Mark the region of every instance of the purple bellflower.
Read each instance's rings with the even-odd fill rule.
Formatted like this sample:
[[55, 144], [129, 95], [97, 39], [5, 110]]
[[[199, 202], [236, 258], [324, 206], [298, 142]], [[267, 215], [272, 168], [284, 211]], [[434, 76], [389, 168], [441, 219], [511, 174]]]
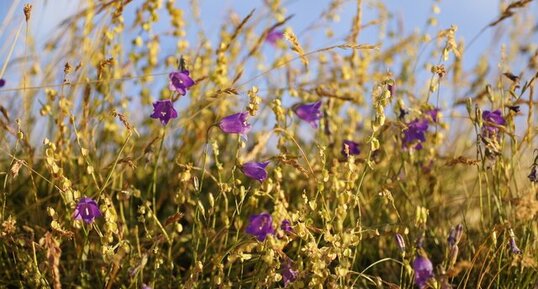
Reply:
[[243, 164], [241, 168], [241, 171], [248, 177], [257, 181], [262, 182], [266, 179], [267, 179], [267, 173], [265, 169], [270, 162], [266, 161], [267, 162], [248, 162]]
[[518, 254], [522, 254], [522, 252], [518, 247], [516, 243], [514, 238], [512, 237], [510, 237], [509, 243], [510, 249], [512, 253], [517, 255]]
[[291, 232], [292, 230], [291, 222], [288, 220], [286, 219], [282, 221], [281, 224], [280, 228], [285, 232]]
[[0, 88], [4, 86], [6, 83], [7, 82], [3, 79], [0, 79]]
[[450, 247], [452, 247], [458, 244], [463, 234], [463, 226], [462, 224], [458, 224], [455, 228], [452, 229], [447, 240]]
[[483, 123], [482, 132], [482, 136], [490, 138], [498, 134], [499, 130], [499, 126], [502, 126], [506, 124], [506, 122], [500, 110], [490, 111], [485, 110], [487, 111], [483, 111], [482, 116]]
[[249, 223], [246, 229], [246, 233], [250, 234], [256, 237], [260, 241], [264, 241], [268, 235], [274, 235], [274, 230], [272, 222], [272, 216], [268, 213], [262, 213], [258, 215], [254, 215], [249, 218]]
[[282, 39], [284, 37], [284, 33], [282, 31], [276, 30], [272, 29], [274, 30], [269, 31], [269, 32], [267, 35], [265, 40], [271, 44], [274, 45], [276, 45], [278, 41]]
[[284, 287], [287, 287], [289, 284], [297, 279], [298, 273], [296, 270], [294, 270], [289, 262], [283, 262], [281, 265], [281, 274], [283, 279], [284, 285]]
[[160, 120], [163, 125], [167, 125], [170, 119], [179, 117], [178, 116], [177, 111], [175, 110], [171, 101], [172, 100], [159, 100], [154, 103], [153, 104], [153, 110], [154, 108], [153, 114], [149, 117], [156, 119], [160, 119]]
[[522, 252], [518, 247], [515, 240], [515, 235], [512, 229], [510, 229], [509, 232], [509, 246], [512, 253], [513, 254], [522, 254]]
[[92, 199], [87, 197], [82, 197], [79, 201], [76, 206], [75, 210], [72, 217], [76, 220], [82, 220], [89, 224], [93, 222], [96, 218], [103, 216], [99, 209], [97, 202]]
[[[359, 144], [350, 140], [344, 140], [342, 145], [342, 149], [341, 152], [344, 156], [348, 157], [350, 155], [356, 155], [360, 154], [360, 151]], [[348, 147], [347, 152], [346, 150], [346, 146]]]
[[189, 71], [187, 70], [181, 70], [183, 71], [179, 71], [171, 72], [169, 75], [169, 89], [172, 91], [179, 93], [181, 95], [185, 95], [188, 89], [196, 83], [193, 80], [189, 75]]
[[415, 274], [415, 284], [421, 289], [426, 288], [427, 283], [429, 279], [433, 277], [433, 265], [430, 260], [426, 257], [425, 256], [417, 255], [413, 262], [413, 267]]
[[316, 101], [318, 102], [303, 104], [297, 104], [292, 107], [293, 110], [299, 118], [303, 120], [308, 122], [313, 128], [317, 128], [318, 126], [318, 122], [321, 118], [321, 114], [320, 109], [322, 102], [320, 101]]
[[423, 149], [422, 142], [425, 142], [425, 133], [428, 128], [428, 120], [424, 119], [418, 120], [420, 119], [415, 119], [415, 120], [407, 124], [407, 129], [404, 131], [403, 146], [407, 148], [414, 144], [417, 144], [413, 147], [418, 150]]
[[230, 115], [226, 117], [222, 118], [218, 125], [221, 130], [226, 133], [233, 133], [240, 134], [246, 140], [246, 133], [250, 130], [251, 126], [247, 121], [248, 112], [241, 112], [243, 113], [238, 113]]
[[403, 254], [405, 251], [406, 246], [405, 241], [402, 235], [398, 233], [396, 234], [395, 235], [395, 239], [398, 246], [398, 247]]

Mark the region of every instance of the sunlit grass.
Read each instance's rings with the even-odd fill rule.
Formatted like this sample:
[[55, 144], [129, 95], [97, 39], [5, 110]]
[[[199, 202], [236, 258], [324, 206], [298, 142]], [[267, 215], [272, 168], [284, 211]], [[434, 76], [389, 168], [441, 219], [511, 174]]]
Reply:
[[[472, 39], [461, 39], [457, 26], [437, 27], [438, 1], [434, 2], [426, 28], [407, 34], [398, 29], [398, 21], [384, 1], [330, 1], [321, 16], [301, 30], [293, 27], [287, 1], [260, 1], [259, 7], [244, 16], [232, 11], [212, 33], [203, 29], [203, 23], [215, 23], [215, 19], [202, 19], [199, 1], [87, 1], [61, 24], [46, 43], [37, 43], [30, 24], [40, 10], [14, 1], [3, 23], [18, 23], [1, 30], [0, 97], [0, 288], [17, 288], [519, 288], [538, 288], [538, 176], [538, 149], [535, 83], [538, 73], [535, 14], [537, 6], [532, 0], [502, 2], [500, 14]], [[495, 60], [486, 50], [479, 59], [468, 59], [467, 48], [485, 40], [502, 56]], [[339, 19], [343, 9], [356, 11], [352, 19]], [[367, 29], [376, 29], [376, 39], [362, 40]], [[347, 35], [335, 35], [334, 25], [346, 26]], [[497, 32], [493, 42], [483, 35], [488, 29]]]

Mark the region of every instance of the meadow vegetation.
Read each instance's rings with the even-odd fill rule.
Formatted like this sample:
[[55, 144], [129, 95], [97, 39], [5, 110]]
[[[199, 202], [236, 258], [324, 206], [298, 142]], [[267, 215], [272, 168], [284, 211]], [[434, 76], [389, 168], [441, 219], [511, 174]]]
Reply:
[[[0, 29], [0, 116], [0, 288], [283, 288], [538, 288], [538, 147], [535, 84], [538, 77], [537, 3], [531, 0], [499, 1], [499, 14], [474, 39], [463, 39], [457, 26], [438, 27], [439, 1], [433, 1], [429, 20], [424, 27], [408, 33], [401, 29], [397, 16], [383, 0], [333, 0], [307, 29], [295, 30], [286, 6], [293, 1], [261, 0], [257, 8], [246, 14], [232, 11], [212, 31], [204, 30], [200, 1], [146, 0], [85, 0], [78, 11], [66, 16], [46, 42], [37, 44], [30, 24], [41, 11], [34, 5], [12, 3]], [[468, 48], [483, 41], [491, 44], [478, 58], [467, 58]], [[335, 35], [331, 25], [346, 26], [347, 35]], [[352, 19], [340, 19], [343, 8], [355, 11]], [[376, 39], [363, 40], [365, 31], [375, 31]], [[323, 41], [311, 41], [313, 32], [323, 35]], [[485, 33], [495, 31], [495, 38], [487, 39]]]

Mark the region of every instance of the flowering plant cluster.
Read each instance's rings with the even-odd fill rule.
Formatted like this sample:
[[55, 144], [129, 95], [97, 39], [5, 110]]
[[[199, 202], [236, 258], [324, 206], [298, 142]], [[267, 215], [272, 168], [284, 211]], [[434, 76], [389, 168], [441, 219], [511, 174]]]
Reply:
[[[413, 17], [384, 0], [356, 1], [247, 1], [251, 12], [241, 5], [228, 8], [220, 1], [175, 0], [83, 1], [71, 12], [63, 0], [47, 1], [6, 1], [0, 32], [0, 272], [0, 288], [403, 288], [407, 289], [538, 288], [538, 147], [536, 91], [538, 58], [531, 36], [536, 34], [537, 1], [517, 0], [499, 6], [489, 5], [473, 15], [472, 26], [446, 26], [445, 5], [467, 16], [473, 5], [434, 1], [424, 27], [413, 29]], [[472, 30], [484, 31], [470, 41], [462, 37]], [[226, 11], [219, 19], [212, 11]], [[53, 22], [53, 32], [44, 31]]]

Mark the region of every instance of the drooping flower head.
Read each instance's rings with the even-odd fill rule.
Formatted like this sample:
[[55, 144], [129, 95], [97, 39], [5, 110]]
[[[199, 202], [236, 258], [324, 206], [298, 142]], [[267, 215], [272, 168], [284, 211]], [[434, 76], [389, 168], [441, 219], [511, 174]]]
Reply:
[[230, 115], [221, 119], [219, 126], [222, 131], [226, 133], [234, 133], [239, 134], [246, 139], [246, 133], [250, 130], [251, 126], [247, 121], [248, 112], [241, 112], [243, 113], [238, 113]]
[[415, 119], [415, 120], [407, 124], [407, 129], [404, 131], [403, 146], [408, 148], [412, 145], [416, 145], [413, 147], [418, 150], [423, 149], [422, 142], [425, 142], [425, 134], [428, 128], [428, 120], [424, 119]]
[[413, 262], [413, 267], [415, 275], [415, 284], [421, 289], [425, 288], [429, 279], [433, 277], [433, 265], [430, 260], [426, 257], [421, 255], [417, 255]]
[[258, 215], [254, 215], [249, 218], [249, 223], [246, 229], [246, 233], [250, 234], [256, 237], [260, 241], [264, 241], [268, 235], [274, 234], [274, 230], [272, 222], [272, 216], [268, 213], [262, 213]]
[[518, 247], [515, 240], [515, 235], [513, 231], [513, 229], [509, 229], [509, 246], [512, 253], [513, 254], [521, 254], [522, 252]]
[[91, 223], [97, 218], [102, 216], [98, 206], [97, 202], [92, 199], [87, 197], [82, 197], [79, 201], [76, 206], [75, 210], [72, 217], [76, 220], [82, 220], [87, 223]]
[[403, 253], [405, 252], [406, 244], [405, 246], [405, 241], [402, 235], [398, 233], [396, 234], [395, 235], [395, 239], [399, 249]]
[[512, 254], [521, 254], [522, 252], [518, 247], [516, 243], [514, 238], [511, 237], [509, 241], [510, 251], [511, 249]]
[[243, 164], [241, 168], [241, 171], [248, 177], [257, 181], [262, 182], [266, 179], [267, 179], [267, 173], [265, 169], [270, 162], [266, 161], [267, 162], [248, 162]]
[[180, 70], [182, 71], [177, 71], [169, 73], [169, 89], [172, 91], [179, 93], [181, 95], [185, 95], [188, 89], [194, 85], [195, 83], [191, 77], [189, 75], [189, 71], [187, 70]]
[[161, 123], [165, 126], [169, 121], [170, 119], [179, 117], [178, 116], [177, 111], [175, 110], [171, 101], [172, 100], [159, 100], [153, 103], [153, 114], [149, 117], [156, 119], [160, 119]]
[[502, 126], [506, 124], [506, 122], [500, 110], [490, 111], [486, 110], [482, 112], [483, 127], [482, 125], [482, 136], [490, 138], [498, 134], [499, 130], [499, 126]]
[[281, 274], [283, 279], [284, 285], [284, 287], [287, 287], [289, 284], [290, 283], [296, 280], [298, 275], [298, 271], [294, 270], [289, 262], [285, 262], [281, 263]]
[[273, 29], [268, 33], [266, 37], [266, 41], [273, 45], [276, 45], [277, 41], [281, 40], [284, 36], [284, 34], [282, 31]]
[[286, 219], [282, 221], [281, 224], [280, 228], [285, 232], [291, 232], [292, 230], [291, 222], [288, 220]]
[[463, 234], [463, 226], [462, 224], [458, 224], [455, 228], [452, 229], [447, 240], [450, 247], [452, 247], [458, 244]]
[[[360, 151], [359, 144], [350, 140], [344, 140], [342, 145], [342, 149], [341, 152], [344, 156], [348, 157], [350, 155], [356, 155], [360, 154]], [[347, 151], [346, 149], [347, 146]]]
[[320, 101], [316, 101], [318, 102], [303, 104], [297, 104], [292, 107], [293, 110], [300, 119], [308, 122], [313, 128], [317, 128], [318, 126], [318, 122], [321, 118], [321, 113], [320, 109], [322, 102]]
[[0, 88], [4, 86], [6, 83], [7, 82], [3, 79], [0, 79]]

